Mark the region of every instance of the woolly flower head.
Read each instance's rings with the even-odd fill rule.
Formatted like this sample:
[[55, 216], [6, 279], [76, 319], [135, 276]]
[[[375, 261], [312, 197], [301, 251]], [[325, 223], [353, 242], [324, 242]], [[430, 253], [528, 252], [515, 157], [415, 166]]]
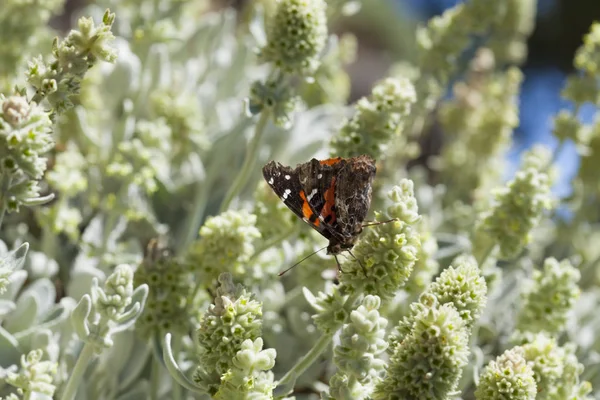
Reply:
[[327, 283], [323, 292], [319, 291], [316, 297], [304, 286], [303, 292], [306, 299], [316, 312], [312, 317], [316, 325], [320, 331], [326, 334], [334, 334], [347, 319], [348, 315], [348, 311], [344, 307], [347, 297], [340, 292], [339, 287], [332, 284]]
[[419, 235], [414, 227], [420, 220], [417, 203], [414, 194], [413, 182], [404, 178], [398, 186], [394, 187], [388, 194], [391, 204], [385, 213], [376, 213], [376, 221], [385, 223], [366, 228], [359, 242], [352, 251], [357, 259], [343, 264], [340, 280], [348, 288], [353, 291], [377, 295], [383, 299], [388, 299], [394, 296], [395, 292], [404, 285], [412, 271], [421, 245]]
[[168, 332], [187, 334], [191, 322], [198, 319], [197, 311], [192, 294], [195, 288], [191, 265], [171, 255], [163, 248], [157, 245], [157, 242], [152, 242], [142, 262], [135, 272], [134, 283], [135, 287], [146, 283], [149, 287], [149, 294], [143, 311], [135, 326], [138, 333], [145, 338], [149, 338], [156, 332], [161, 337]]
[[188, 255], [188, 262], [198, 266], [198, 272], [202, 281], [209, 281], [216, 278], [221, 271], [229, 271], [236, 276], [241, 275], [245, 272], [244, 263], [248, 262], [254, 251], [253, 240], [262, 236], [256, 227], [256, 216], [245, 210], [229, 210], [217, 216], [208, 218], [200, 230], [200, 239], [193, 244]]
[[355, 115], [347, 121], [337, 136], [333, 138], [331, 145], [333, 154], [337, 156], [350, 157], [362, 154], [369, 154], [375, 158], [381, 158], [391, 141], [398, 140], [405, 122], [410, 112], [412, 106], [416, 101], [416, 92], [411, 82], [405, 78], [387, 78], [375, 85], [370, 96], [360, 99], [355, 106]]
[[260, 56], [263, 61], [272, 63], [283, 72], [305, 76], [311, 76], [320, 64], [319, 57], [324, 49], [327, 38], [326, 2], [322, 0], [280, 0], [273, 16], [268, 24], [267, 35], [267, 44], [260, 50]]
[[29, 104], [24, 96], [16, 95], [5, 97], [0, 94], [0, 171], [9, 175], [21, 173], [33, 179], [40, 179], [46, 170], [47, 160], [43, 155], [53, 148], [54, 142], [50, 131], [52, 124], [48, 113], [34, 103]]
[[340, 337], [340, 344], [335, 347], [333, 360], [338, 369], [338, 377], [330, 382], [330, 395], [336, 399], [347, 398], [335, 393], [344, 389], [338, 385], [346, 380], [341, 376], [352, 377], [351, 381], [355, 383], [353, 390], [355, 394], [351, 398], [357, 399], [367, 398], [375, 383], [379, 382], [379, 376], [383, 373], [386, 363], [378, 357], [387, 349], [387, 343], [384, 338], [388, 321], [379, 314], [379, 308], [381, 304], [379, 297], [367, 295], [360, 306], [350, 314], [350, 322], [343, 327]]
[[400, 321], [395, 330], [389, 337], [392, 349], [395, 343], [399, 343], [409, 334], [416, 315], [424, 310], [439, 304], [450, 304], [457, 310], [463, 321], [468, 332], [479, 318], [487, 300], [487, 285], [475, 260], [472, 256], [463, 255], [456, 258], [449, 267], [445, 269], [420, 297], [418, 302], [411, 304], [409, 314]]
[[194, 377], [197, 383], [206, 385], [205, 378], [206, 374], [219, 377], [226, 373], [232, 365], [232, 360], [242, 348], [242, 344], [246, 339], [254, 340], [261, 336], [262, 324], [262, 305], [240, 285], [235, 286], [229, 273], [222, 273], [219, 277], [220, 286], [217, 290], [214, 303], [209, 308], [203, 318], [197, 331], [196, 336], [199, 347], [199, 354], [200, 364]]
[[580, 294], [580, 290], [577, 284], [580, 279], [580, 272], [566, 259], [560, 262], [553, 258], [547, 258], [544, 262], [543, 270], [535, 270], [531, 281], [523, 294], [523, 305], [518, 317], [517, 328], [522, 331], [536, 333], [545, 331], [551, 334], [558, 334], [564, 329], [569, 315]]
[[467, 365], [469, 351], [468, 344], [468, 332], [459, 314], [453, 306], [449, 304], [439, 306], [435, 304], [430, 307], [425, 308], [414, 317], [410, 332], [401, 343], [397, 344], [390, 359], [386, 377], [376, 388], [373, 396], [373, 400], [408, 399], [446, 400], [456, 390], [463, 368]]
[[485, 369], [480, 377], [479, 384], [475, 392], [475, 396], [477, 400], [532, 400], [536, 399], [537, 389], [533, 371], [531, 365], [526, 362], [523, 349], [520, 346], [506, 351], [494, 361], [491, 361]]
[[42, 361], [44, 353], [42, 349], [31, 350], [27, 355], [21, 355], [21, 368], [19, 373], [9, 372], [7, 377], [6, 382], [13, 386], [18, 388], [22, 393], [26, 395], [24, 398], [37, 398], [37, 396], [52, 398], [57, 387], [53, 383], [53, 379], [57, 372], [58, 365], [50, 361]]
[[538, 223], [544, 210], [550, 209], [552, 205], [550, 194], [550, 179], [547, 173], [540, 169], [528, 166], [524, 166], [506, 186], [498, 190], [495, 196], [495, 201], [491, 209], [483, 215], [483, 220], [476, 230], [475, 239], [486, 235], [499, 245], [501, 259], [510, 259], [516, 256], [530, 240], [530, 232]]
[[522, 345], [525, 359], [531, 363], [538, 391], [536, 400], [584, 399], [591, 389], [589, 382], [579, 382], [579, 376], [583, 371], [583, 365], [579, 363], [575, 355], [575, 346], [569, 343], [562, 347], [557, 344], [556, 339], [550, 337], [545, 334], [536, 334], [527, 342]]
[[263, 342], [262, 338], [258, 338], [253, 341], [248, 339], [243, 342], [240, 349], [232, 360], [232, 368], [225, 374], [221, 377], [221, 384], [218, 391], [213, 397], [217, 400], [243, 400], [258, 399], [265, 400], [273, 398], [273, 390], [275, 386], [273, 373], [269, 370], [273, 368], [275, 364], [276, 351], [273, 349], [267, 349], [263, 350]]
[[133, 280], [134, 276], [133, 269], [128, 264], [121, 264], [116, 267], [111, 275], [107, 279], [104, 285], [104, 290], [95, 292], [99, 295], [96, 304], [100, 313], [105, 315], [109, 319], [114, 319], [124, 312], [127, 306], [131, 305], [133, 292]]

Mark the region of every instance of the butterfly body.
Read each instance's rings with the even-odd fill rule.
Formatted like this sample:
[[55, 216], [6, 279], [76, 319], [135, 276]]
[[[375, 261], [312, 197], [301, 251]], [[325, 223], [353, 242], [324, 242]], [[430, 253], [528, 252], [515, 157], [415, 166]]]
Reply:
[[323, 160], [313, 159], [294, 168], [272, 161], [263, 167], [263, 176], [272, 189], [291, 210], [322, 235], [330, 241], [327, 250], [328, 254], [336, 255], [353, 247], [362, 229], [364, 220], [370, 207], [372, 192], [372, 182], [376, 172], [375, 161], [366, 154], [357, 157], [345, 158], [340, 157]]

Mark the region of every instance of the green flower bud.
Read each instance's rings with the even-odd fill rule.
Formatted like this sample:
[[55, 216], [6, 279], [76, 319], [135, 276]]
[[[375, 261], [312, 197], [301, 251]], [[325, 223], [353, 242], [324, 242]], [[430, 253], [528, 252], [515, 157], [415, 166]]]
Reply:
[[253, 240], [261, 237], [260, 232], [255, 228], [256, 216], [244, 210], [239, 211], [229, 210], [219, 215], [207, 219], [200, 230], [201, 238], [192, 245], [188, 255], [188, 261], [192, 264], [197, 265], [197, 271], [200, 282], [209, 282], [217, 277], [222, 271], [229, 271], [235, 276], [242, 276], [246, 270], [244, 265], [254, 253]]
[[253, 341], [248, 339], [243, 342], [240, 349], [232, 360], [232, 368], [221, 377], [221, 385], [218, 391], [214, 396], [215, 400], [264, 400], [273, 399], [273, 390], [275, 386], [273, 373], [269, 370], [273, 368], [275, 364], [276, 351], [273, 349], [262, 350], [263, 346], [263, 340], [259, 337]]
[[357, 258], [343, 264], [340, 280], [350, 291], [377, 295], [384, 300], [390, 299], [407, 281], [414, 267], [421, 244], [419, 235], [414, 226], [419, 222], [420, 218], [413, 188], [413, 182], [404, 178], [399, 185], [395, 187], [387, 194], [392, 203], [385, 213], [376, 213], [376, 221], [383, 222], [393, 219], [395, 220], [366, 228], [360, 240], [352, 251]]
[[42, 349], [31, 350], [27, 355], [21, 355], [21, 368], [19, 373], [9, 372], [7, 377], [6, 382], [15, 387], [24, 395], [24, 398], [33, 398], [43, 395], [53, 398], [56, 387], [53, 383], [54, 376], [57, 374], [58, 365], [54, 362], [48, 361], [41, 361], [44, 353]]
[[312, 317], [319, 330], [325, 334], [333, 335], [338, 330], [347, 319], [348, 315], [348, 311], [344, 307], [347, 297], [341, 294], [338, 286], [331, 284], [326, 284], [324, 292], [319, 291], [316, 298], [306, 287], [303, 291], [307, 302], [314, 308], [316, 312]]
[[459, 314], [451, 304], [425, 308], [415, 316], [409, 333], [401, 343], [397, 344], [390, 359], [387, 374], [384, 379], [376, 388], [375, 392], [372, 396], [374, 400], [405, 399], [448, 400], [456, 389], [463, 369], [467, 365], [469, 351], [468, 340], [469, 334]]
[[274, 124], [285, 129], [290, 128], [293, 122], [293, 114], [296, 110], [299, 104], [299, 99], [295, 94], [293, 87], [288, 84], [285, 80], [280, 79], [276, 80], [270, 80], [264, 83], [259, 81], [255, 81], [250, 88], [250, 94], [248, 100], [248, 113], [254, 115], [266, 110], [270, 111]]
[[[496, 191], [495, 201], [490, 210], [483, 215], [482, 221], [476, 229], [475, 238], [480, 241], [479, 236], [487, 236], [499, 245], [500, 251], [499, 257], [503, 259], [511, 259], [518, 255], [525, 245], [529, 242], [531, 230], [538, 224], [544, 210], [550, 209], [552, 204], [550, 197], [550, 178], [547, 173], [540, 169], [528, 166], [526, 161], [524, 166], [517, 173], [514, 179], [504, 187]], [[484, 250], [475, 247], [476, 254]]]
[[411, 304], [409, 314], [401, 320], [388, 340], [392, 343], [389, 348], [393, 349], [395, 343], [399, 343], [410, 333], [416, 315], [426, 309], [433, 307], [437, 304], [441, 305], [448, 304], [452, 305], [459, 313], [469, 334], [473, 326], [479, 318], [487, 300], [487, 284], [473, 256], [458, 256], [449, 267], [444, 270], [419, 298], [419, 302]]
[[311, 76], [319, 65], [319, 54], [324, 50], [327, 38], [326, 4], [324, 0], [280, 0], [274, 15], [268, 24], [266, 46], [262, 48], [259, 55], [263, 62], [269, 62], [284, 72], [304, 76]]
[[506, 351], [494, 361], [491, 361], [481, 374], [478, 387], [475, 392], [475, 396], [477, 400], [535, 400], [537, 392], [536, 384], [533, 371], [531, 365], [525, 360], [523, 348], [517, 347]]
[[220, 286], [217, 290], [214, 302], [208, 309], [201, 321], [200, 326], [196, 333], [196, 337], [199, 348], [199, 356], [200, 362], [194, 378], [197, 383], [207, 388], [210, 393], [215, 393], [221, 376], [228, 372], [238, 351], [242, 350], [242, 344], [248, 339], [253, 341], [261, 336], [262, 324], [262, 305], [240, 285], [234, 286], [230, 273], [222, 273], [219, 277]]
[[590, 75], [597, 75], [600, 71], [600, 23], [595, 22], [591, 26], [589, 33], [584, 36], [584, 44], [577, 50], [574, 61], [574, 64], [577, 69], [581, 70]]
[[[338, 369], [336, 373], [330, 382], [330, 396], [334, 399], [368, 399], [376, 383], [378, 383], [386, 365], [379, 357], [387, 349], [387, 343], [384, 338], [388, 321], [379, 314], [378, 310], [381, 304], [379, 297], [367, 295], [360, 306], [350, 314], [350, 322], [343, 327], [340, 337], [340, 344], [334, 348], [334, 355], [333, 360]], [[339, 383], [346, 383], [341, 388]]]
[[357, 156], [363, 154], [368, 154], [377, 159], [381, 159], [390, 142], [400, 140], [401, 135], [404, 124], [410, 113], [412, 104], [416, 103], [416, 93], [412, 84], [407, 78], [387, 78], [375, 85], [370, 96], [360, 99], [355, 106], [355, 115], [347, 121], [337, 136], [331, 141], [332, 155], [346, 157]]
[[581, 124], [577, 116], [566, 110], [561, 110], [554, 119], [554, 125], [553, 134], [560, 142], [570, 139], [577, 143], [579, 142], [580, 136]]
[[135, 287], [146, 283], [149, 287], [149, 292], [145, 307], [135, 326], [136, 331], [144, 338], [148, 339], [154, 336], [163, 337], [165, 333], [186, 334], [195, 321], [199, 321], [198, 304], [201, 298], [192, 299], [196, 287], [191, 266], [179, 259], [171, 256], [162, 248], [156, 246], [157, 242], [152, 242], [144, 259], [135, 272], [134, 283]]
[[587, 381], [580, 382], [579, 377], [583, 371], [583, 365], [579, 363], [575, 354], [575, 345], [568, 343], [562, 347], [557, 344], [556, 339], [549, 337], [545, 334], [535, 334], [522, 344], [525, 359], [531, 363], [538, 391], [536, 400], [549, 400], [576, 399], [581, 400], [592, 399], [586, 395], [591, 392], [591, 385]]
[[0, 95], [0, 171], [19, 178], [19, 174], [23, 174], [32, 179], [41, 179], [46, 169], [47, 159], [42, 156], [54, 147], [54, 141], [51, 135], [51, 129], [52, 123], [47, 112], [34, 103], [29, 104], [26, 98], [17, 95], [6, 98]]
[[517, 319], [517, 329], [529, 332], [536, 333], [545, 331], [551, 334], [560, 334], [564, 329], [569, 315], [580, 294], [580, 290], [577, 283], [580, 279], [580, 272], [566, 259], [560, 262], [553, 258], [547, 258], [544, 262], [543, 270], [534, 271], [533, 276], [522, 296], [523, 300], [521, 309]]
[[107, 319], [114, 320], [118, 318], [132, 302], [133, 288], [133, 279], [134, 275], [133, 270], [128, 264], [122, 264], [115, 267], [113, 272], [106, 280], [103, 291], [98, 291], [99, 296], [96, 302], [95, 300], [96, 309], [101, 315]]
[[598, 97], [599, 93], [597, 85], [597, 79], [595, 76], [585, 75], [572, 75], [567, 78], [564, 88], [561, 93], [562, 97], [573, 102], [577, 105], [582, 105], [587, 102], [591, 103], [595, 103]]

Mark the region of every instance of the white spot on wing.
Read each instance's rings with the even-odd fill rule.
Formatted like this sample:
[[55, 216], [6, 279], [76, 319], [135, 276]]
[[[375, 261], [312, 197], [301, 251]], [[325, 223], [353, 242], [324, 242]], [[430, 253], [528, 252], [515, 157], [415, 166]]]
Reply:
[[285, 175], [285, 179], [288, 180], [290, 180], [291, 176], [290, 178], [290, 175]]
[[315, 189], [314, 188], [308, 196], [307, 195], [307, 200], [310, 201], [311, 201], [311, 200], [317, 193], [318, 192], [316, 188]]
[[291, 193], [291, 190], [290, 189], [286, 189], [283, 194], [283, 199], [286, 200]]
[[272, 185], [274, 184], [274, 180], [273, 177], [271, 177], [268, 182], [268, 184]]
[[317, 176], [318, 179], [321, 179], [322, 178], [322, 174], [320, 172]]

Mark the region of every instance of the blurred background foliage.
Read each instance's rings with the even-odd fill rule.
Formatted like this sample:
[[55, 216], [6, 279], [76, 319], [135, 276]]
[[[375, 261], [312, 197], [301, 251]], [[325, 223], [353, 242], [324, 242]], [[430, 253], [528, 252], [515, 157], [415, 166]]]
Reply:
[[[526, 61], [521, 67], [524, 75], [520, 96], [520, 124], [514, 132], [513, 147], [509, 155], [510, 167], [505, 171], [507, 178], [513, 175], [517, 167], [520, 154], [535, 143], [542, 143], [554, 148], [557, 140], [551, 135], [551, 116], [563, 108], [569, 109], [570, 105], [560, 97], [560, 91], [568, 74], [573, 72], [573, 57], [591, 23], [600, 19], [600, 2], [596, 0], [538, 0], [535, 28], [527, 40], [528, 54]], [[350, 78], [350, 92], [348, 104], [368, 94], [374, 82], [386, 76], [391, 66], [404, 60], [414, 60], [415, 27], [461, 2], [463, 0], [369, 0], [357, 14], [332, 21], [332, 32], [338, 33], [351, 32], [356, 36], [358, 43], [356, 60], [346, 67]], [[561, 169], [561, 176], [554, 188], [556, 194], [562, 197], [571, 193], [570, 182], [578, 167], [578, 156], [572, 143], [568, 143], [562, 150], [557, 162]], [[86, 0], [68, 0], [62, 13], [51, 20], [50, 25], [59, 31], [66, 32], [71, 25], [76, 11], [90, 2]], [[421, 159], [438, 151], [441, 132], [438, 125], [432, 123], [430, 131], [422, 138], [423, 155]], [[232, 6], [241, 10], [250, 5], [253, 0], [211, 0], [210, 7], [216, 9]], [[582, 108], [580, 115], [582, 122], [589, 123], [594, 112], [592, 104]]]

